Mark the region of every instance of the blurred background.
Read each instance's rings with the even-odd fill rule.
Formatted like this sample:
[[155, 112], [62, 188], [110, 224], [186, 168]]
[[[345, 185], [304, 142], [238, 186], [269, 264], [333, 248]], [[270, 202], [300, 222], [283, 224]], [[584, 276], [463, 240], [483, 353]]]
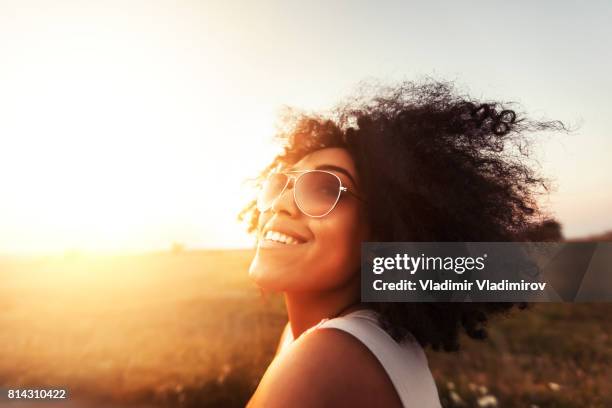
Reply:
[[[540, 134], [533, 151], [543, 175], [553, 180], [554, 190], [539, 203], [553, 219], [532, 232], [542, 239], [612, 240], [612, 178], [608, 119], [612, 64], [612, 5], [608, 2], [491, 2], [411, 4], [407, 2], [183, 1], [86, 1], [0, 0], [0, 387], [67, 386], [73, 394], [71, 406], [243, 406], [272, 357], [286, 315], [279, 296], [262, 297], [246, 278], [254, 241], [235, 217], [254, 192], [244, 183], [268, 163], [278, 149], [272, 142], [277, 116], [285, 106], [324, 112], [353, 93], [362, 81], [386, 83], [429, 76], [454, 81], [460, 90], [478, 98], [516, 102], [535, 119], [559, 119], [576, 130], [568, 134]], [[451, 354], [430, 353], [430, 364], [445, 406], [610, 407], [612, 339], [609, 304], [549, 305], [539, 305], [491, 324], [491, 337], [483, 346], [466, 340], [463, 352]]]

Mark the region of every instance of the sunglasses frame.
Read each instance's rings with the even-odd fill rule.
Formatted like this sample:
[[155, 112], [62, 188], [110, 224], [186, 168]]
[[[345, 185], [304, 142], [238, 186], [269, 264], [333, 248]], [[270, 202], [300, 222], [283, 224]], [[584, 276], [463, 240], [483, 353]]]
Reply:
[[[292, 190], [293, 188], [293, 198], [294, 202], [300, 211], [306, 216], [314, 218], [320, 218], [324, 217], [334, 210], [341, 197], [342, 193], [348, 193], [363, 202], [363, 199], [343, 185], [342, 181], [338, 175], [330, 171], [324, 170], [314, 170], [294, 170], [282, 172], [275, 172], [269, 175], [268, 178], [274, 174], [282, 174], [287, 176], [287, 181], [277, 196], [273, 199], [268, 207], [264, 209], [259, 208], [259, 197], [257, 201], [257, 209], [262, 213], [273, 207], [276, 202], [283, 194], [291, 182], [291, 180], [294, 180]], [[296, 191], [295, 186], [303, 175], [313, 172], [326, 173], [335, 177], [339, 183], [339, 191], [334, 203], [328, 211], [321, 215], [312, 215], [303, 210], [296, 197]]]

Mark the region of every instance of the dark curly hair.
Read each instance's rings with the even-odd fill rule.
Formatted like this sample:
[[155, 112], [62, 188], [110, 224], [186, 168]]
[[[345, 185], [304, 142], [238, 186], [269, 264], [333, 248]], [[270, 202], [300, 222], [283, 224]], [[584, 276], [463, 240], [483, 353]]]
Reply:
[[[371, 229], [370, 241], [382, 242], [451, 241], [523, 241], [524, 232], [543, 218], [536, 202], [537, 195], [548, 191], [548, 181], [537, 175], [529, 158], [529, 141], [525, 134], [535, 131], [566, 129], [561, 122], [529, 120], [500, 102], [481, 102], [459, 94], [452, 83], [427, 79], [419, 82], [404, 82], [392, 87], [374, 87], [374, 92], [364, 92], [325, 115], [289, 111], [277, 135], [285, 148], [256, 179], [259, 184], [275, 168], [293, 164], [309, 153], [326, 147], [344, 147], [351, 154], [361, 181], [360, 190], [366, 200], [365, 209]], [[506, 311], [514, 307], [512, 303], [475, 303], [370, 303], [370, 307], [379, 313], [381, 326], [394, 338], [401, 341], [409, 332], [424, 346], [450, 351], [459, 349], [458, 338], [462, 328], [471, 338], [486, 338], [485, 326], [489, 315]], [[244, 208], [239, 217], [249, 219], [249, 232], [256, 230], [259, 214], [254, 201]]]

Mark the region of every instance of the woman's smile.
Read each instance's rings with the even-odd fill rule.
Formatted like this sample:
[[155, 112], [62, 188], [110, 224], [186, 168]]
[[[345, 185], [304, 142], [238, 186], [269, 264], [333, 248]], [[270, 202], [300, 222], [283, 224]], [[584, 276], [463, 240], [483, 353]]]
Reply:
[[259, 240], [259, 248], [277, 248], [300, 247], [312, 240], [306, 238], [306, 234], [297, 232], [297, 229], [281, 223], [274, 221], [264, 228]]
[[290, 248], [301, 247], [309, 242], [301, 238], [291, 235], [275, 230], [270, 229], [265, 232], [260, 240], [259, 245], [260, 248]]

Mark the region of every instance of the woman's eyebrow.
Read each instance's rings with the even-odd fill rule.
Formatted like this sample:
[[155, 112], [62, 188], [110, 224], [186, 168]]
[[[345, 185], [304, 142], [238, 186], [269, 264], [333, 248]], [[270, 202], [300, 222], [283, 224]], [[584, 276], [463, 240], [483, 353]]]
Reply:
[[325, 165], [320, 165], [315, 168], [317, 170], [329, 170], [338, 172], [343, 174], [347, 176], [351, 181], [355, 187], [357, 187], [357, 183], [349, 172], [349, 171], [341, 167], [340, 167], [333, 165], [329, 165], [323, 164]]

